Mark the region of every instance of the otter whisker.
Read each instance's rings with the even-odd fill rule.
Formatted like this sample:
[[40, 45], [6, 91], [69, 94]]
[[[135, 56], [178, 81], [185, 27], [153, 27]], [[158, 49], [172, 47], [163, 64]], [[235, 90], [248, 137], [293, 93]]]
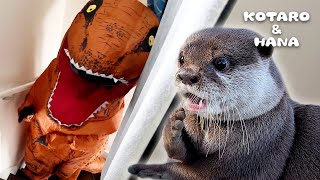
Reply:
[[245, 145], [245, 139], [244, 141], [245, 137], [244, 139], [245, 133], [247, 137], [247, 144], [248, 152], [247, 152], [249, 155], [249, 139], [246, 126], [245, 127], [245, 123], [244, 121], [241, 117], [241, 113], [240, 112], [236, 106], [234, 106], [237, 111], [240, 118], [240, 123], [242, 128], [243, 136], [243, 145]]
[[225, 112], [224, 117], [226, 117], [227, 128], [225, 142], [221, 156], [222, 157], [225, 151], [229, 135], [230, 135], [229, 124], [230, 120], [229, 122], [230, 115], [229, 117], [229, 110], [228, 103], [226, 103], [226, 112], [225, 110], [226, 114]]
[[[221, 109], [221, 113], [222, 121], [220, 123], [220, 129], [224, 129], [222, 127], [222, 123], [227, 123], [228, 121], [227, 117], [228, 113], [228, 100], [229, 99], [225, 98], [229, 96], [225, 96], [224, 98], [223, 96], [223, 104]], [[219, 153], [221, 159], [223, 155], [225, 150], [226, 145], [227, 137], [227, 133], [229, 132], [226, 132], [226, 139], [225, 139], [226, 141], [223, 143], [222, 141], [221, 144], [223, 147], [221, 154]]]
[[[249, 152], [249, 138], [246, 126], [244, 121], [238, 108], [234, 105], [236, 103], [232, 103], [234, 108], [236, 109], [238, 114], [241, 126], [242, 131], [243, 133], [243, 137], [242, 142], [244, 146], [245, 144], [245, 140], [246, 138], [248, 149], [248, 154]], [[232, 92], [228, 86], [225, 87], [227, 88], [229, 92]], [[245, 94], [244, 91], [243, 94]], [[242, 91], [241, 89], [240, 91]]]
[[[217, 103], [218, 102], [217, 99], [216, 94], [213, 94], [213, 101], [209, 101], [207, 108], [207, 111], [210, 117], [210, 121], [212, 122], [213, 128], [213, 137], [217, 136], [216, 135], [216, 126], [217, 118], [218, 118], [217, 114], [209, 113], [211, 112], [213, 107], [214, 107], [213, 103]], [[209, 146], [207, 150], [207, 154], [205, 155], [209, 155], [208, 154], [213, 146], [214, 146], [219, 142], [213, 141], [215, 142], [208, 142]], [[208, 133], [211, 129], [212, 131], [212, 127], [211, 125], [208, 131]], [[209, 95], [209, 93], [206, 94]], [[209, 92], [210, 92], [210, 91], [206, 91]], [[215, 115], [216, 117], [213, 116]], [[209, 145], [212, 144], [211, 146]], [[209, 90], [209, 88], [207, 89]]]

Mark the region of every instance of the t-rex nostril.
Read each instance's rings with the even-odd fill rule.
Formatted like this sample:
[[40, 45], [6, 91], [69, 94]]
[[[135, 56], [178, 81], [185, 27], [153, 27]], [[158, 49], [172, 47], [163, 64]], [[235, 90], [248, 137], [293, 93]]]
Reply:
[[87, 41], [88, 41], [87, 37], [85, 37], [81, 45], [81, 51], [83, 51], [87, 46]]

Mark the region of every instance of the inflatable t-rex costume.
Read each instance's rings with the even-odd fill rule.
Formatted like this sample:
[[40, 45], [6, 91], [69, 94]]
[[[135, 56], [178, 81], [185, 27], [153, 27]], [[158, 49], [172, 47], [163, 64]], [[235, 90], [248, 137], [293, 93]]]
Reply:
[[25, 154], [26, 168], [22, 171], [32, 179], [47, 179], [52, 175], [56, 175], [62, 179], [76, 179], [82, 169], [94, 173], [100, 172], [105, 161], [103, 154], [108, 135], [116, 131], [120, 125], [124, 104], [123, 97], [136, 83], [141, 73], [152, 46], [159, 22], [154, 13], [148, 8], [136, 0], [91, 0], [76, 17], [64, 38], [58, 55], [36, 81], [19, 110], [19, 121], [26, 120], [29, 124], [29, 131]]

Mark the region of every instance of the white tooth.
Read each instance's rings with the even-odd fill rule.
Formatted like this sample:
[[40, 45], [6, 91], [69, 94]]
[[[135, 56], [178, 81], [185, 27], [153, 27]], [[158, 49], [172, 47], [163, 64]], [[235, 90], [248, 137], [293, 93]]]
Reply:
[[53, 100], [50, 96], [49, 101], [49, 103]]
[[114, 83], [117, 83], [118, 81], [118, 79], [114, 78], [113, 77]]
[[88, 117], [91, 118], [95, 117], [94, 116], [94, 114], [92, 114]]
[[70, 61], [74, 66], [75, 64], [75, 63], [74, 59], [71, 59]]
[[78, 63], [75, 63], [75, 67], [78, 69], [80, 69], [80, 67]]
[[67, 56], [70, 58], [70, 55], [68, 49], [64, 49]]
[[85, 67], [83, 66], [82, 66], [78, 69], [85, 71], [86, 71]]
[[95, 72], [97, 73], [93, 73], [93, 75], [98, 76], [99, 76], [99, 73]]
[[104, 103], [103, 105], [102, 103], [102, 108], [106, 108], [106, 105], [108, 105]]
[[104, 74], [99, 75], [104, 78], [106, 78], [106, 75]]
[[101, 104], [96, 110], [96, 112], [99, 112], [101, 109]]
[[92, 70], [88, 70], [87, 72], [86, 70], [87, 74], [88, 74], [92, 75], [93, 74]]
[[125, 79], [120, 79], [119, 81], [125, 84], [128, 84], [128, 81], [124, 80]]
[[48, 108], [51, 108], [51, 104], [49, 102], [48, 104]]
[[112, 79], [113, 77], [112, 73], [111, 75], [106, 76], [106, 78]]
[[101, 109], [101, 105], [97, 110], [98, 113]]
[[201, 99], [199, 105], [201, 108], [203, 104], [203, 99]]

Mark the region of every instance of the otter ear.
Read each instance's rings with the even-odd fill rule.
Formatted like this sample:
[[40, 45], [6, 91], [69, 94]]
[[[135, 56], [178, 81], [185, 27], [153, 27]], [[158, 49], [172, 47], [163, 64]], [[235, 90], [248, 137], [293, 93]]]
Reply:
[[273, 52], [273, 48], [274, 50], [273, 46], [269, 45], [271, 46], [261, 46], [259, 43], [259, 46], [257, 46], [258, 51], [260, 54], [262, 56], [266, 58], [272, 57], [271, 56]]

